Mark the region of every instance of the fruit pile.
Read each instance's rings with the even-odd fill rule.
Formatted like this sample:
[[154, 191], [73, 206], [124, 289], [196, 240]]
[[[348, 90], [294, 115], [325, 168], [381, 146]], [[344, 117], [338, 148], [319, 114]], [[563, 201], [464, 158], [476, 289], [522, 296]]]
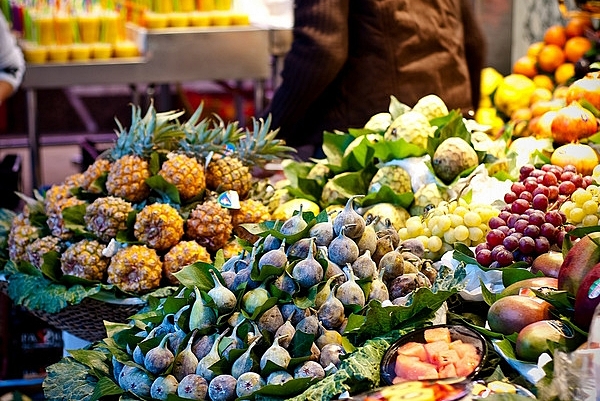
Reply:
[[97, 159], [84, 173], [68, 177], [63, 183], [54, 185], [36, 199], [29, 199], [23, 210], [13, 221], [8, 236], [8, 253], [13, 266], [31, 266], [46, 273], [48, 277], [74, 276], [93, 285], [99, 282], [111, 284], [130, 294], [143, 294], [162, 286], [179, 284], [172, 275], [186, 265], [198, 261], [210, 262], [221, 249], [229, 258], [242, 248], [234, 239], [234, 235], [244, 236], [241, 224], [270, 220], [269, 208], [249, 195], [256, 182], [249, 169], [262, 166], [268, 161], [284, 157], [292, 150], [275, 138], [276, 132], [269, 129], [269, 121], [254, 121], [253, 130], [238, 128], [237, 123], [225, 124], [220, 120], [200, 119], [201, 107], [184, 123], [178, 120], [182, 113], [157, 113], [151, 105], [144, 117], [139, 108], [133, 106], [131, 128], [125, 129], [119, 124], [119, 135], [114, 146]]

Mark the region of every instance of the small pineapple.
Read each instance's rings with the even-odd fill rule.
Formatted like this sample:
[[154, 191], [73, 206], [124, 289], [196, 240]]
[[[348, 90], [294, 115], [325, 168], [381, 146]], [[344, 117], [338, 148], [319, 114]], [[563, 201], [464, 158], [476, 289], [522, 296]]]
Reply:
[[162, 165], [158, 174], [162, 176], [166, 181], [174, 185], [178, 190], [182, 201], [187, 201], [201, 194], [204, 190], [206, 186], [204, 170], [204, 166], [200, 163], [196, 157], [186, 155], [179, 153], [171, 152], [167, 156], [167, 160]]
[[142, 119], [139, 107], [132, 106], [131, 128], [127, 131], [118, 123], [119, 135], [115, 145], [110, 154], [113, 161], [107, 176], [106, 187], [109, 194], [113, 196], [119, 196], [131, 202], [137, 203], [147, 198], [150, 193], [150, 188], [146, 182], [151, 175], [148, 161], [151, 153], [161, 146], [169, 146], [171, 138], [179, 136], [180, 131], [177, 124], [169, 122], [182, 114], [172, 112], [164, 113], [157, 113], [152, 104]]
[[69, 186], [74, 188], [76, 187], [80, 187], [84, 181], [84, 177], [83, 173], [76, 173], [66, 177], [63, 182], [65, 184]]
[[101, 240], [107, 242], [116, 237], [119, 231], [123, 231], [127, 229], [127, 221], [129, 213], [133, 211], [132, 204], [121, 198], [110, 196], [98, 198], [86, 207], [86, 212], [84, 216], [84, 220], [86, 224], [86, 228]]
[[27, 260], [33, 265], [39, 269], [44, 263], [43, 257], [47, 252], [53, 251], [60, 252], [62, 248], [62, 243], [60, 238], [53, 236], [50, 235], [38, 238], [26, 246], [26, 250]]
[[82, 188], [90, 192], [95, 193], [100, 193], [101, 189], [95, 186], [94, 184], [100, 177], [109, 172], [111, 166], [111, 162], [107, 159], [103, 158], [98, 158], [88, 167], [83, 174], [83, 179], [81, 185]]
[[267, 206], [255, 199], [247, 199], [240, 201], [240, 209], [237, 210], [233, 209], [229, 210], [232, 216], [232, 223], [234, 227], [234, 232], [237, 236], [253, 243], [260, 238], [239, 225], [250, 223], [259, 223], [267, 221], [271, 219], [271, 215]]
[[95, 240], [84, 239], [80, 241], [72, 244], [61, 254], [61, 269], [64, 274], [70, 275], [89, 280], [101, 281], [105, 275], [110, 259], [102, 255], [102, 253], [106, 246]]
[[49, 210], [47, 213], [47, 224], [53, 235], [62, 239], [68, 239], [73, 236], [73, 232], [66, 227], [62, 212], [67, 208], [85, 204], [86, 202], [75, 197], [69, 197], [69, 198], [59, 200], [55, 206], [55, 210]]
[[140, 293], [147, 292], [158, 287], [162, 276], [162, 263], [156, 251], [143, 245], [131, 245], [120, 249], [112, 257], [107, 270], [108, 275], [107, 282], [116, 286], [125, 292]]
[[244, 249], [237, 239], [232, 239], [226, 243], [222, 248], [223, 252], [223, 255], [225, 259], [226, 260], [231, 259], [230, 258], [238, 255], [244, 251]]
[[146, 206], [137, 214], [134, 229], [134, 235], [136, 239], [154, 249], [161, 250], [169, 249], [179, 242], [184, 233], [184, 221], [177, 210], [169, 204], [155, 203]]
[[231, 236], [233, 231], [232, 218], [229, 210], [221, 206], [216, 200], [209, 198], [202, 203], [197, 205], [191, 212], [186, 223], [186, 233], [190, 238], [194, 239], [201, 245], [214, 252], [221, 248], [227, 243]]
[[28, 261], [26, 250], [27, 246], [39, 237], [41, 231], [39, 228], [32, 225], [29, 219], [24, 212], [22, 212], [13, 218], [9, 232], [7, 241], [9, 257], [13, 262], [17, 263], [21, 261]]
[[376, 173], [372, 178], [368, 189], [368, 193], [378, 192], [384, 184], [389, 187], [398, 194], [402, 194], [408, 192], [412, 192], [411, 177], [405, 169], [397, 165], [385, 165], [380, 167]]
[[72, 186], [63, 183], [58, 185], [52, 185], [45, 193], [43, 202], [45, 213], [48, 215], [55, 213], [60, 213], [62, 209], [60, 205], [61, 201], [74, 196], [71, 192]]
[[164, 276], [169, 283], [174, 285], [178, 285], [180, 281], [172, 274], [179, 271], [184, 267], [199, 261], [208, 263], [212, 263], [211, 256], [206, 248], [193, 241], [181, 241], [170, 249], [163, 257], [163, 272]]

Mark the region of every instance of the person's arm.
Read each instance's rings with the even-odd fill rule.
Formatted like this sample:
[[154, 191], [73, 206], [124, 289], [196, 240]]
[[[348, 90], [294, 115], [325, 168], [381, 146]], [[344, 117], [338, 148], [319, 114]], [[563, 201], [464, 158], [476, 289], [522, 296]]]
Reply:
[[348, 48], [348, 16], [349, 0], [301, 0], [296, 2], [294, 12], [294, 38], [291, 49], [285, 57], [282, 73], [282, 82], [275, 92], [272, 100], [266, 112], [272, 115], [272, 127], [281, 127], [280, 136], [286, 138], [286, 127], [290, 127], [301, 118], [312, 103], [335, 78], [343, 66], [347, 58]]
[[480, 94], [480, 90], [481, 72], [485, 64], [486, 45], [484, 35], [480, 26], [473, 12], [472, 6], [472, 2], [468, 0], [462, 0], [462, 17], [464, 33], [465, 47], [465, 51], [471, 83], [472, 100], [474, 110], [476, 110], [479, 104]]
[[22, 81], [25, 70], [25, 63], [22, 51], [18, 46], [15, 39], [10, 30], [7, 22], [0, 12], [0, 104], [4, 101], [16, 91]]

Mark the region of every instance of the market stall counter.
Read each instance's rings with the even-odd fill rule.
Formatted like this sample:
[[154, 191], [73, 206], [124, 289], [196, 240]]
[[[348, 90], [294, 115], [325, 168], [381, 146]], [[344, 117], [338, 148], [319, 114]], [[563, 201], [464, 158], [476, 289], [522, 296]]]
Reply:
[[41, 89], [60, 88], [79, 85], [139, 84], [163, 84], [179, 82], [230, 80], [238, 84], [244, 80], [252, 80], [254, 85], [254, 98], [256, 110], [261, 110], [264, 97], [264, 82], [271, 76], [269, 46], [269, 30], [250, 26], [221, 28], [173, 28], [157, 30], [148, 30], [135, 26], [128, 26], [128, 33], [141, 49], [142, 56], [130, 58], [114, 58], [106, 60], [83, 62], [28, 64], [22, 87], [26, 91], [28, 138], [30, 151], [33, 188], [41, 183], [39, 139], [37, 122], [38, 106], [37, 91]]

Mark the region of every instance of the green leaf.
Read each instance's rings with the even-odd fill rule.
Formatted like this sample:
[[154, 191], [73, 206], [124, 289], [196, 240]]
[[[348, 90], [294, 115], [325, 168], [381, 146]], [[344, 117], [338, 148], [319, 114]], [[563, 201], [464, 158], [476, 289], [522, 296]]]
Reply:
[[267, 397], [276, 397], [280, 400], [283, 396], [283, 399], [297, 395], [305, 391], [310, 387], [312, 383], [318, 381], [310, 378], [302, 378], [298, 379], [291, 380], [282, 384], [274, 385], [268, 385], [261, 387], [258, 391], [254, 393], [257, 397], [258, 400], [260, 396]]
[[49, 278], [53, 281], [58, 281], [62, 273], [60, 266], [60, 254], [56, 251], [49, 251], [42, 256], [43, 262], [40, 268], [43, 274]]
[[84, 218], [86, 211], [87, 204], [80, 204], [63, 209], [61, 213], [65, 224], [65, 228], [77, 234], [87, 233]]
[[506, 287], [516, 282], [521, 281], [527, 279], [536, 277], [537, 276], [525, 268], [520, 268], [506, 267], [501, 269], [502, 273], [502, 280], [505, 287]]
[[214, 282], [209, 270], [213, 269], [212, 265], [204, 262], [196, 262], [187, 266], [186, 266], [178, 272], [174, 273], [174, 274], [181, 284], [189, 288], [194, 288], [194, 286], [198, 287], [202, 291], [208, 291], [214, 287]]
[[301, 177], [298, 177], [298, 182], [296, 188], [290, 188], [291, 191], [298, 191], [305, 195], [303, 197], [317, 203], [320, 198], [322, 190], [322, 185], [315, 179], [309, 179]]
[[108, 377], [102, 377], [98, 382], [96, 386], [92, 395], [92, 400], [98, 400], [104, 397], [120, 395], [126, 392], [116, 383]]
[[341, 167], [343, 162], [344, 156], [344, 149], [355, 139], [350, 135], [342, 135], [329, 132], [323, 132], [323, 142], [322, 149], [325, 154], [329, 164], [332, 167]]
[[181, 203], [179, 192], [176, 187], [172, 184], [168, 182], [160, 175], [155, 175], [146, 179], [146, 183], [155, 191], [167, 198], [172, 202], [177, 204]]
[[433, 136], [428, 139], [427, 152], [432, 159], [439, 144], [448, 138], [453, 137], [459, 137], [463, 139], [468, 143], [471, 144], [471, 135], [464, 123], [462, 115], [458, 110], [451, 110], [448, 115], [434, 119], [430, 122], [432, 126], [438, 126]]
[[360, 200], [361, 206], [365, 207], [376, 204], [383, 203], [388, 203], [408, 209], [412, 203], [414, 199], [414, 192], [408, 192], [401, 194], [399, 194], [394, 191], [387, 185], [382, 185], [379, 191], [370, 193]]
[[393, 95], [391, 95], [390, 98], [390, 103], [388, 109], [393, 121], [395, 119], [406, 112], [411, 110], [411, 107], [401, 102]]
[[302, 162], [290, 160], [283, 164], [283, 171], [286, 177], [290, 182], [290, 187], [298, 187], [299, 183], [298, 178], [306, 178], [314, 164], [315, 163], [309, 162]]
[[94, 350], [78, 349], [80, 350], [67, 350], [73, 359], [82, 364], [91, 368], [97, 369], [106, 375], [110, 374], [107, 362], [108, 359], [106, 354], [100, 351]]
[[352, 143], [352, 148], [347, 148], [344, 154], [342, 165], [343, 170], [348, 171], [356, 171], [361, 170], [370, 164], [373, 164], [374, 153], [375, 153], [368, 138], [364, 135], [356, 139]]
[[480, 278], [480, 286], [482, 291], [482, 295], [483, 299], [488, 306], [491, 306], [496, 300], [497, 299], [497, 295], [489, 290], [483, 281]]
[[392, 160], [403, 159], [409, 157], [418, 157], [426, 154], [426, 150], [419, 146], [408, 142], [402, 138], [398, 138], [400, 139], [383, 141], [375, 143], [372, 146], [375, 151], [373, 156], [381, 162], [387, 162]]
[[288, 347], [288, 352], [289, 350], [291, 356], [295, 358], [299, 358], [311, 355], [311, 348], [315, 338], [314, 334], [310, 334], [297, 330], [294, 335]]
[[69, 395], [68, 399], [88, 401], [92, 400], [94, 390], [98, 382], [98, 379], [90, 375], [87, 367], [70, 358], [63, 358], [58, 362], [47, 367], [47, 376], [44, 381], [43, 385], [45, 397], [51, 400], [61, 400], [65, 399], [65, 394]]

